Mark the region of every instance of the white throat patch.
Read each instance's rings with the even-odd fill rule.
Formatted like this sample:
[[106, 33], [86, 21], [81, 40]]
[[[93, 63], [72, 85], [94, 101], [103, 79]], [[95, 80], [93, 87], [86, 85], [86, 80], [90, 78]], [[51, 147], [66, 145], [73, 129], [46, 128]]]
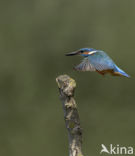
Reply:
[[90, 55], [97, 52], [98, 51], [92, 51], [88, 53]]

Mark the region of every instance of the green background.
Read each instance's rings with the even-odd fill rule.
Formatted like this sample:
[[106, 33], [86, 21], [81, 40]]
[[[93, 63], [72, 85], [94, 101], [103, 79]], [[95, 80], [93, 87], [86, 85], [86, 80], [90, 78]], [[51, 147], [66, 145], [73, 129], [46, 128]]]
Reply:
[[[16, 1], [1, 1], [0, 4], [0, 156], [54, 156], [64, 156], [68, 155], [68, 146], [67, 133], [65, 126], [62, 107], [59, 97], [58, 89], [55, 80], [60, 74], [68, 74], [77, 81], [77, 88], [75, 94], [76, 101], [78, 105], [81, 121], [81, 125], [83, 129], [83, 151], [84, 155], [89, 155], [98, 156], [101, 149], [101, 144], [110, 145], [131, 146], [135, 147], [135, 109], [134, 96], [135, 84], [134, 80], [135, 74], [134, 70], [135, 54], [135, 0], [72, 0], [65, 1], [61, 0], [20, 0]], [[108, 75], [104, 77], [95, 72], [78, 72], [73, 70], [74, 65], [80, 64], [82, 57], [66, 57], [64, 54], [84, 47], [90, 47], [103, 50], [107, 52], [117, 64], [120, 67], [128, 73], [131, 77], [130, 79], [122, 77], [115, 77]]]

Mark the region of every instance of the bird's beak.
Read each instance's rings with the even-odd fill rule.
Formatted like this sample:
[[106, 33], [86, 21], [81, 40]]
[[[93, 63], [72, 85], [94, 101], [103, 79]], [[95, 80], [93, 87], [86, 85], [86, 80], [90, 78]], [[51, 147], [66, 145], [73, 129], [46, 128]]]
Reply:
[[73, 52], [65, 54], [67, 56], [79, 55], [80, 53], [80, 51], [76, 51], [74, 52]]

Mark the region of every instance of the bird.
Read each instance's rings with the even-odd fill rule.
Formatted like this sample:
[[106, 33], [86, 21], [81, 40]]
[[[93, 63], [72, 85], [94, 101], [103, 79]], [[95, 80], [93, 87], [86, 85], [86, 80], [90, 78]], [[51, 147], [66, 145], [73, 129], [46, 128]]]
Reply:
[[78, 50], [70, 53], [67, 53], [66, 56], [69, 56], [80, 55], [84, 57], [83, 61], [78, 65], [74, 67], [75, 70], [80, 71], [95, 71], [102, 75], [104, 75], [108, 73], [109, 73], [114, 76], [122, 76], [127, 77], [129, 78], [130, 76], [116, 65], [112, 59], [107, 55], [107, 53], [101, 50], [97, 50], [93, 48], [82, 48]]

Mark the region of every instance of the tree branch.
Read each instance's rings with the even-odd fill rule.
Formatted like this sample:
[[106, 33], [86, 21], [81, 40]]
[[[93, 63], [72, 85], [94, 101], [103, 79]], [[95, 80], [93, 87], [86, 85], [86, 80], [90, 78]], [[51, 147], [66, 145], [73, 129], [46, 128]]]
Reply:
[[66, 127], [68, 131], [69, 147], [69, 156], [83, 156], [81, 148], [82, 146], [82, 130], [80, 126], [80, 121], [76, 103], [73, 97], [74, 95], [74, 90], [76, 86], [76, 84], [75, 80], [74, 80], [67, 75], [61, 75], [55, 79], [58, 85], [60, 94], [60, 98], [62, 102], [64, 114], [64, 116]]

